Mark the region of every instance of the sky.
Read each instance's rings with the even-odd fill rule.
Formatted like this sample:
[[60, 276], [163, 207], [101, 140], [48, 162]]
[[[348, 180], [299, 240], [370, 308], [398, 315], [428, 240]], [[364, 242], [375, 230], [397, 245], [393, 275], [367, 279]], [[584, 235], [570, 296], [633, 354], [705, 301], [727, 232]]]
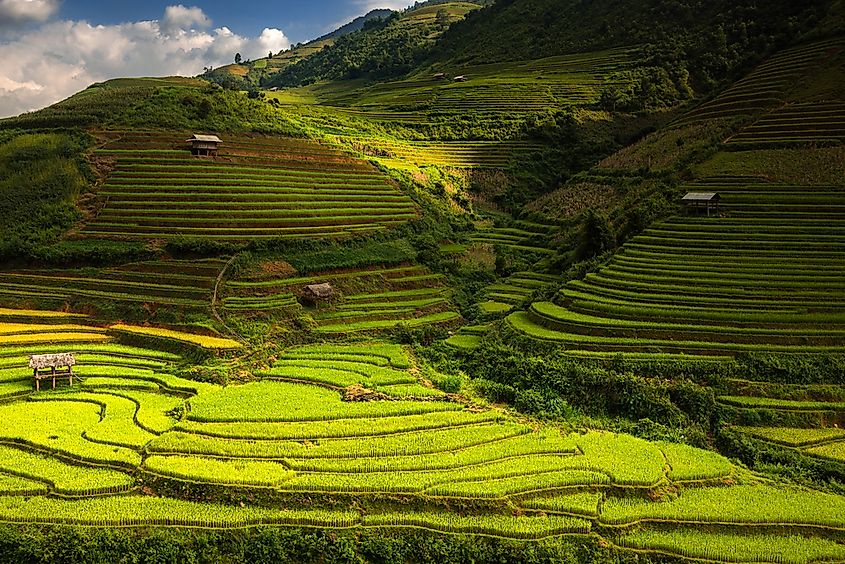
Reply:
[[375, 8], [403, 9], [413, 0], [251, 0], [239, 2], [232, 0], [197, 0], [190, 2], [147, 0], [0, 0], [0, 118], [41, 108], [66, 98], [96, 82], [118, 77], [193, 75], [200, 74], [206, 66], [218, 66], [232, 62], [237, 52], [245, 59], [262, 57], [324, 34]]

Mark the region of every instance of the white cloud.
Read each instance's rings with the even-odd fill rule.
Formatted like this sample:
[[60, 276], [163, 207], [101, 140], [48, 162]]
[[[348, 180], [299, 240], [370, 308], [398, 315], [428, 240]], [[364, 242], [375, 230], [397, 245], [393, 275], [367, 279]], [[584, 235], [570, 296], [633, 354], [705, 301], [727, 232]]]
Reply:
[[273, 28], [265, 28], [257, 40], [258, 44], [264, 47], [264, 51], [268, 53], [272, 51], [274, 53], [286, 49], [290, 46], [290, 42], [283, 32], [281, 30]]
[[0, 44], [0, 58], [5, 62], [0, 68], [0, 116], [8, 116], [47, 106], [80, 91], [93, 83], [117, 77], [196, 75], [207, 65], [219, 66], [231, 62], [238, 51], [245, 58], [265, 57], [270, 50], [276, 52], [289, 47], [290, 42], [281, 30], [267, 28], [256, 38], [241, 37], [225, 26], [211, 30], [194, 28], [211, 22], [200, 9], [170, 6], [161, 20], [145, 21], [115, 25], [93, 25], [83, 21], [58, 21], [47, 23], [8, 42]]
[[390, 9], [396, 11], [401, 11], [414, 4], [416, 0], [356, 0], [355, 4], [360, 7], [364, 14], [376, 9]]
[[47, 20], [58, 10], [59, 4], [59, 0], [0, 0], [0, 25], [18, 24], [32, 22], [42, 22]]
[[201, 29], [205, 29], [211, 26], [211, 21], [199, 7], [186, 7], [180, 4], [166, 7], [164, 16], [160, 21], [160, 27], [163, 32], [168, 34], [173, 33], [177, 33], [184, 30]]

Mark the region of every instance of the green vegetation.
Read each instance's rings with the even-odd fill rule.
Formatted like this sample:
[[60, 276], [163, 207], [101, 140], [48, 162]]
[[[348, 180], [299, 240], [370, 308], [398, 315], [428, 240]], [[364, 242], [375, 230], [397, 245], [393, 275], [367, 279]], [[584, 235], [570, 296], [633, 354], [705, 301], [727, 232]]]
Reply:
[[692, 530], [679, 530], [677, 531], [643, 531], [624, 536], [619, 540], [622, 546], [645, 551], [653, 551], [679, 555], [690, 558], [699, 558], [713, 561], [744, 562], [776, 561], [792, 564], [800, 564], [818, 561], [833, 561], [845, 558], [842, 545], [828, 540], [808, 538], [796, 535], [787, 536], [709, 533]]
[[132, 326], [121, 324], [110, 326], [110, 330], [119, 332], [123, 331], [135, 334], [144, 335], [185, 342], [204, 348], [213, 349], [232, 349], [241, 348], [241, 344], [233, 340], [203, 335], [193, 334], [153, 327], [146, 327]]
[[[378, 403], [376, 408], [366, 404], [344, 403], [337, 392], [300, 384], [267, 381], [240, 386], [229, 387], [215, 393], [201, 396], [192, 402], [192, 409], [189, 420], [207, 422], [227, 422], [319, 421], [338, 418], [407, 415], [440, 411], [460, 410], [460, 405], [442, 402], [427, 403], [398, 401]], [[297, 398], [295, 403], [288, 398]]]
[[604, 505], [601, 520], [609, 524], [623, 524], [648, 521], [681, 522], [712, 522], [747, 524], [778, 523], [792, 525], [815, 525], [841, 528], [843, 523], [842, 497], [805, 490], [780, 489], [769, 486], [738, 486], [726, 488], [687, 489], [675, 500], [667, 502], [655, 502], [639, 500], [610, 500]]
[[22, 134], [14, 136], [0, 135], [0, 213], [4, 218], [0, 233], [0, 257], [7, 260], [34, 252], [35, 247], [54, 243], [58, 237], [73, 226], [81, 217], [74, 205], [76, 198], [86, 192], [90, 174], [80, 155], [89, 142], [85, 135], [46, 134]]
[[[0, 209], [8, 220], [0, 231], [0, 558], [12, 562], [105, 561], [665, 563], [683, 560], [808, 562], [841, 560], [845, 485], [845, 239], [842, 2], [727, 2], [523, 0], [471, 3], [432, 0], [398, 13], [377, 13], [315, 41], [263, 58], [209, 70], [199, 79], [120, 79], [98, 84], [52, 107], [0, 122]], [[73, 377], [34, 391], [30, 355], [74, 353]], [[218, 155], [193, 156], [184, 139], [203, 132], [223, 138]], [[687, 192], [719, 193], [719, 207], [703, 213], [681, 207]]]
[[[185, 237], [244, 241], [248, 239], [311, 236], [336, 237], [376, 230], [417, 217], [412, 200], [399, 194], [389, 182], [368, 164], [353, 159], [328, 145], [302, 139], [259, 136], [227, 136], [222, 151], [225, 161], [209, 161], [192, 158], [183, 140], [190, 134], [176, 136], [168, 133], [127, 131], [112, 132], [96, 153], [103, 160], [117, 158], [117, 163], [97, 194], [106, 204], [94, 221], [87, 223], [85, 234], [97, 237], [127, 236], [144, 238]], [[209, 226], [209, 220], [225, 212], [227, 221]], [[351, 201], [370, 204], [349, 207]]]
[[[67, 496], [90, 496], [108, 493], [113, 494], [129, 489], [134, 485], [134, 480], [129, 476], [118, 471], [67, 464], [56, 459], [30, 453], [14, 448], [0, 446], [0, 468], [4, 472], [46, 484], [53, 492]], [[4, 493], [13, 493], [4, 488]]]

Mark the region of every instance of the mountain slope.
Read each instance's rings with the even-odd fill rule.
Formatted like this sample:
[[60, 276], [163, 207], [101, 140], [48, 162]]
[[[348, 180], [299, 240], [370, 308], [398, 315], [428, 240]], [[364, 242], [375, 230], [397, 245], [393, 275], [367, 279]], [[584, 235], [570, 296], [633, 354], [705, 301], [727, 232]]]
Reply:
[[385, 19], [391, 15], [394, 11], [387, 9], [375, 9], [362, 16], [356, 18], [350, 22], [340, 27], [335, 30], [316, 39], [317, 42], [332, 39], [336, 39], [353, 32], [358, 31], [364, 28], [366, 24], [372, 20]]
[[410, 72], [424, 58], [439, 36], [454, 23], [481, 6], [463, 1], [431, 5], [425, 3], [401, 13], [396, 13], [385, 19], [371, 21], [359, 31], [341, 37], [325, 48], [286, 68], [268, 80], [269, 86], [295, 86], [312, 83], [321, 80], [332, 80], [365, 77], [370, 79], [397, 76]]
[[[617, 225], [625, 215], [622, 208], [637, 209], [647, 197], [646, 182], [637, 187], [637, 167], [644, 165], [656, 170], [663, 165], [649, 156], [658, 156], [667, 137], [708, 130], [718, 132], [721, 152], [696, 156], [683, 169], [673, 162], [680, 185], [659, 194], [676, 213], [653, 224], [624, 245], [605, 265], [581, 280], [570, 282], [557, 297], [557, 304], [543, 302], [511, 317], [512, 326], [534, 337], [566, 344], [571, 348], [602, 351], [640, 351], [724, 354], [753, 350], [834, 352], [845, 339], [845, 317], [842, 313], [845, 222], [842, 179], [845, 172], [845, 107], [843, 63], [845, 59], [845, 37], [806, 44], [780, 52], [719, 96], [684, 115], [669, 128], [604, 161], [592, 171], [593, 191], [582, 185], [566, 186], [536, 209], [554, 209], [554, 204], [569, 199], [603, 207]], [[712, 217], [677, 213], [678, 197], [687, 192], [720, 193], [720, 210]], [[629, 175], [628, 196], [623, 200], [620, 182], [609, 175]]]

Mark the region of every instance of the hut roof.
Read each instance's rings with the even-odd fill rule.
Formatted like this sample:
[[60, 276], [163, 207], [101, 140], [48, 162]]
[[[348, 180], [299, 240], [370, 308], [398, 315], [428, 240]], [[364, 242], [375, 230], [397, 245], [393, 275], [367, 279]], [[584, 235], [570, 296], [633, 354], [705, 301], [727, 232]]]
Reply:
[[688, 201], [686, 202], [695, 201], [718, 201], [720, 198], [720, 194], [713, 192], [690, 192], [685, 195], [682, 199], [682, 201]]
[[75, 357], [73, 353], [60, 353], [58, 354], [53, 354], [31, 355], [29, 359], [29, 367], [33, 369], [38, 369], [62, 367], [66, 366], [69, 367], [75, 365]]
[[332, 286], [328, 283], [309, 285], [305, 287], [306, 294], [319, 298], [331, 298], [334, 294], [334, 290]]
[[194, 134], [187, 142], [195, 142], [193, 141], [201, 142], [205, 142], [222, 143], [221, 139], [217, 136], [213, 135]]

